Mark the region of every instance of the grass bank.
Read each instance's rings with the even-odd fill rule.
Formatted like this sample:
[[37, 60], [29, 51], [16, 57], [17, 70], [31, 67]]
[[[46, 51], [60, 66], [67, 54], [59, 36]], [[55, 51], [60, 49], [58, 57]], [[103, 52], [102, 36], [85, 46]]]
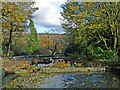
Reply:
[[85, 73], [94, 72], [101, 72], [105, 70], [105, 68], [103, 67], [73, 67], [59, 68], [53, 67], [50, 67], [46, 68], [42, 68], [44, 69], [39, 72], [52, 73], [67, 73], [80, 72], [87, 72]]

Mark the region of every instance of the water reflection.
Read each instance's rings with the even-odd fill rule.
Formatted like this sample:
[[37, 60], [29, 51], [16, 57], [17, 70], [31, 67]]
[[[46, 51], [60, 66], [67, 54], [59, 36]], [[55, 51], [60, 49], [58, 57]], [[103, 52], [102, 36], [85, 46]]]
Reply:
[[77, 74], [73, 73], [69, 74], [57, 75], [57, 76], [45, 81], [43, 85], [44, 88], [120, 88], [120, 78], [116, 75], [111, 73], [105, 72], [103, 73], [99, 73], [83, 74]]

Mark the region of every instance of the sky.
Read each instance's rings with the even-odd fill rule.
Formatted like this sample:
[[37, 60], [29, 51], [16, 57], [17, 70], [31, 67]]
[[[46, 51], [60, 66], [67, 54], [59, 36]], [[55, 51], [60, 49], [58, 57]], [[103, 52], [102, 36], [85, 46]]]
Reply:
[[60, 14], [60, 13], [62, 10], [60, 6], [62, 5], [60, 4], [64, 4], [66, 0], [41, 0], [43, 1], [39, 0], [35, 0], [36, 4], [34, 5], [39, 8], [33, 15], [34, 17], [33, 19], [36, 30], [37, 28], [37, 33], [64, 33], [64, 29], [62, 28], [60, 22], [62, 21], [58, 18], [62, 18]]

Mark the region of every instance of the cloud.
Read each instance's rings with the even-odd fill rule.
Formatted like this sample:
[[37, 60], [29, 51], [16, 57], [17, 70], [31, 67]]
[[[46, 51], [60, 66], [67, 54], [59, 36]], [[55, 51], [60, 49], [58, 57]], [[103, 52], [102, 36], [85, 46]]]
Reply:
[[42, 0], [44, 1], [38, 0], [34, 0], [36, 1], [36, 5], [34, 5], [40, 9], [38, 10], [33, 14], [34, 18], [33, 19], [35, 23], [35, 24], [44, 26], [45, 27], [56, 27], [59, 26], [57, 27], [61, 26], [60, 21], [59, 17], [60, 18], [62, 18], [60, 14], [61, 10], [60, 5], [66, 2], [64, 1], [66, 0]]
[[37, 33], [61, 33], [59, 34], [65, 33], [64, 29], [60, 26], [56, 26], [52, 27], [54, 26], [50, 27], [46, 27], [39, 25], [35, 24], [36, 30], [37, 28]]
[[60, 26], [61, 27], [53, 27], [48, 31], [51, 33], [61, 33], [61, 34], [65, 33], [64, 29]]

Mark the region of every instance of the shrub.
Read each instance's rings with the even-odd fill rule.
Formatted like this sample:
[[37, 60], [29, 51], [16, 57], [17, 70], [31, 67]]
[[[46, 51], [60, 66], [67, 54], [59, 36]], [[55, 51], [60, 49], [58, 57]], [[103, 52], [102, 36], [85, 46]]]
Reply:
[[103, 50], [103, 49], [99, 47], [95, 50], [94, 51], [93, 57], [96, 59], [104, 59], [102, 60], [109, 59], [114, 59], [115, 58], [117, 53], [115, 52], [117, 51], [107, 50]]
[[70, 66], [70, 62], [68, 62], [70, 61], [66, 62], [63, 60], [61, 61], [55, 61], [54, 66], [55, 67], [62, 68], [69, 67]]
[[82, 65], [82, 63], [78, 63], [74, 62], [74, 65], [77, 67], [81, 67]]

